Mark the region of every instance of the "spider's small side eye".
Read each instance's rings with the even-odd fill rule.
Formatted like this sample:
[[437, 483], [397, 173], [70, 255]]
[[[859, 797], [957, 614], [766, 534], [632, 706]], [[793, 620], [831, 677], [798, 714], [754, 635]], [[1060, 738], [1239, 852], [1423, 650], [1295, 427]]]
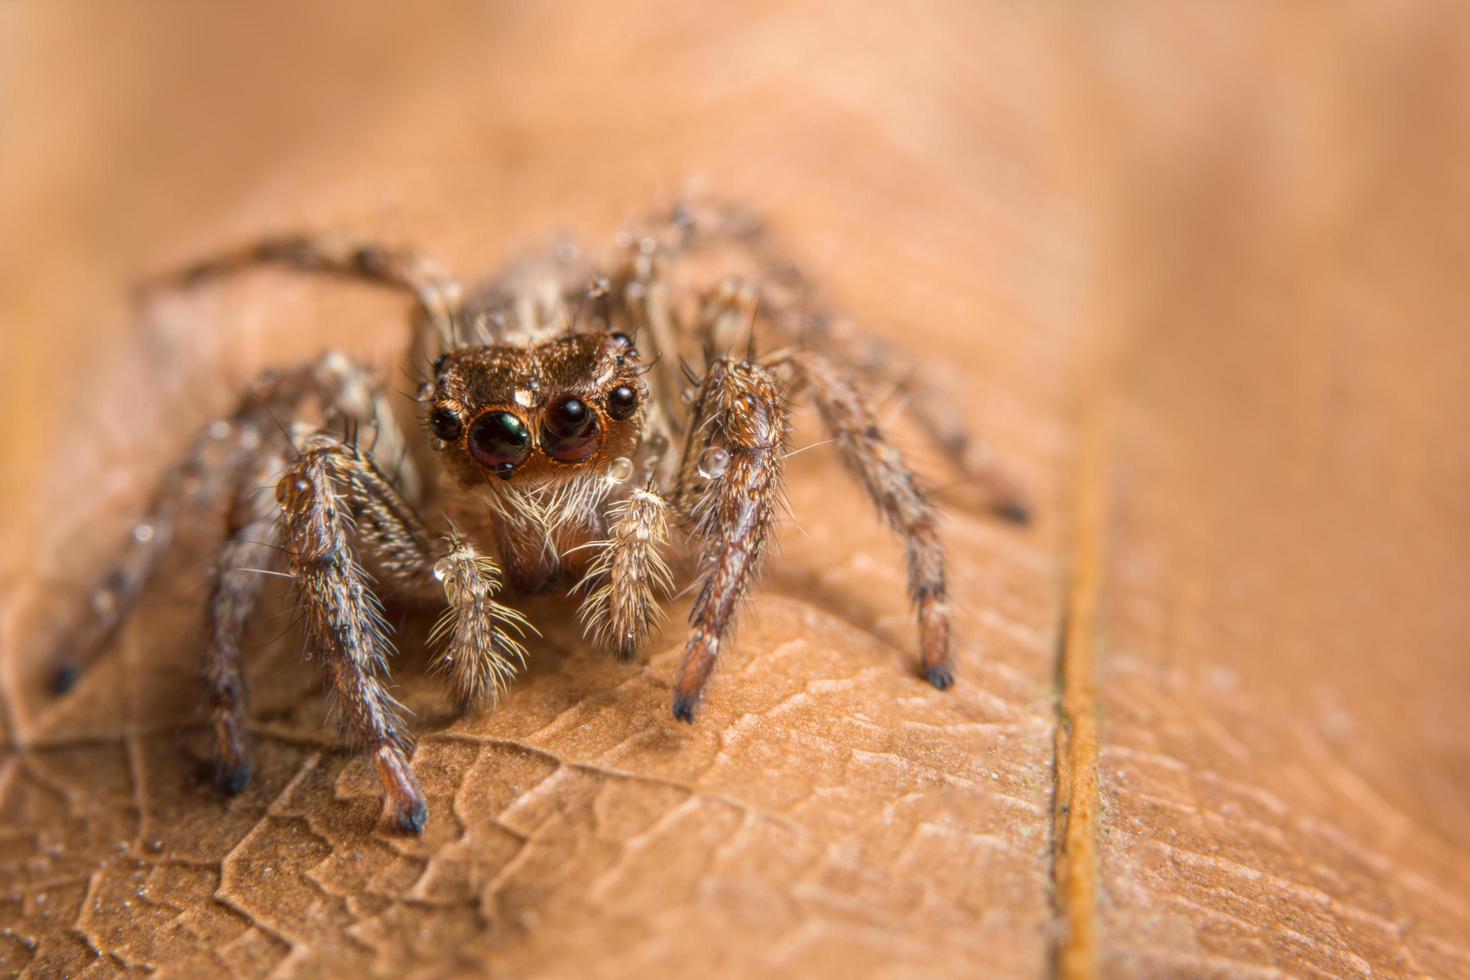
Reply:
[[447, 442], [452, 442], [458, 440], [463, 431], [463, 422], [459, 414], [451, 408], [441, 405], [432, 410], [429, 417], [429, 425], [435, 436]]
[[632, 337], [625, 333], [615, 332], [609, 336], [617, 346], [617, 356], [619, 366], [623, 366], [629, 359], [637, 360], [641, 354], [634, 344]]
[[627, 385], [620, 385], [612, 390], [607, 397], [607, 407], [609, 415], [613, 418], [619, 420], [625, 420], [634, 414], [638, 407], [638, 393], [634, 387]]
[[595, 453], [600, 442], [600, 434], [597, 414], [588, 405], [575, 395], [563, 394], [552, 400], [544, 412], [541, 430], [541, 447], [549, 457], [564, 462], [580, 462], [589, 458]]
[[524, 461], [531, 451], [530, 434], [524, 422], [514, 413], [502, 411], [492, 411], [482, 415], [473, 423], [469, 435], [469, 450], [476, 461], [505, 478], [514, 473], [514, 468]]

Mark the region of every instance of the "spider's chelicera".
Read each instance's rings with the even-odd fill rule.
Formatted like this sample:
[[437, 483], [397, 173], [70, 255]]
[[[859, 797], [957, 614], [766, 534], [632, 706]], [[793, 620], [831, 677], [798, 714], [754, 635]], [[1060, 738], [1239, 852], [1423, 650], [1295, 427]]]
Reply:
[[511, 595], [559, 589], [578, 600], [587, 636], [625, 661], [635, 658], [659, 625], [674, 578], [664, 554], [677, 544], [695, 555], [699, 578], [672, 713], [689, 723], [761, 567], [781, 505], [792, 400], [803, 394], [813, 402], [845, 462], [907, 546], [910, 594], [917, 608], [921, 672], [938, 689], [953, 683], [944, 560], [932, 506], [906, 462], [885, 436], [863, 388], [867, 382], [902, 388], [916, 421], [964, 474], [988, 486], [997, 509], [1016, 521], [1026, 517], [1015, 491], [941, 400], [931, 397], [908, 364], [818, 305], [813, 287], [774, 253], [759, 225], [738, 208], [684, 205], [623, 234], [602, 262], [585, 261], [565, 248], [538, 270], [522, 269], [467, 295], [437, 265], [407, 252], [317, 235], [270, 239], [172, 275], [163, 284], [182, 285], [263, 262], [344, 273], [406, 289], [416, 297], [413, 363], [432, 365], [417, 392], [419, 428], [401, 427], [373, 373], [337, 353], [261, 377], [232, 414], [203, 428], [185, 457], [171, 469], [122, 557], [92, 593], [91, 611], [65, 645], [68, 659], [57, 677], [71, 681], [132, 608], [185, 509], [223, 497], [231, 514], [207, 606], [203, 658], [218, 782], [226, 792], [240, 792], [251, 775], [241, 643], [261, 596], [260, 570], [280, 569], [292, 580], [306, 629], [340, 706], [344, 726], [364, 744], [379, 768], [391, 817], [403, 831], [421, 831], [428, 810], [408, 760], [412, 741], [387, 685], [392, 643], [379, 598], [444, 610], [432, 637], [454, 696], [464, 706], [492, 702], [524, 660], [534, 630], [509, 603]]

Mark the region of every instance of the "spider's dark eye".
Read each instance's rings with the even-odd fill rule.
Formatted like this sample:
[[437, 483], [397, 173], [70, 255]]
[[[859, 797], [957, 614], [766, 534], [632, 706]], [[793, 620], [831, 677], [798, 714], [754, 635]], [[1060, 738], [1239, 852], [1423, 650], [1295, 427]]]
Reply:
[[503, 476], [508, 476], [529, 454], [531, 446], [530, 434], [524, 422], [514, 413], [500, 411], [487, 413], [479, 417], [470, 429], [469, 446], [472, 455], [477, 462]]
[[612, 390], [607, 397], [607, 408], [610, 416], [618, 420], [625, 420], [636, 412], [638, 405], [638, 394], [635, 388], [627, 385], [620, 385]]
[[546, 407], [542, 421], [541, 446], [548, 456], [563, 462], [580, 462], [589, 458], [595, 453], [600, 442], [600, 435], [597, 414], [584, 402], [573, 394], [563, 394], [552, 400]]
[[628, 359], [638, 359], [640, 354], [634, 343], [633, 339], [627, 334], [620, 332], [615, 332], [609, 335], [618, 348], [617, 355], [620, 367]]
[[463, 431], [463, 422], [459, 414], [451, 408], [441, 405], [432, 410], [429, 417], [430, 427], [435, 436], [447, 442], [452, 442], [458, 440]]

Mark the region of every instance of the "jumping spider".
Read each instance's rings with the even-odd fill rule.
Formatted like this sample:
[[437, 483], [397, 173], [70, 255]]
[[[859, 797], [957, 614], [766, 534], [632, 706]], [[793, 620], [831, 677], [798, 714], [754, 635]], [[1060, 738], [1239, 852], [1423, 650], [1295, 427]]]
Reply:
[[292, 579], [309, 639], [341, 708], [343, 724], [373, 754], [391, 818], [405, 833], [423, 830], [428, 808], [409, 763], [412, 740], [386, 681], [393, 646], [377, 593], [445, 611], [434, 632], [440, 665], [462, 707], [491, 702], [523, 661], [532, 627], [504, 596], [557, 589], [579, 598], [584, 632], [623, 661], [632, 661], [658, 624], [674, 581], [663, 554], [675, 528], [697, 557], [700, 578], [673, 701], [674, 717], [690, 723], [737, 613], [760, 569], [782, 501], [792, 398], [809, 395], [849, 468], [908, 547], [909, 593], [918, 610], [921, 673], [938, 689], [953, 680], [944, 560], [933, 509], [910, 467], [885, 437], [857, 377], [901, 387], [917, 421], [967, 477], [986, 485], [1001, 515], [1024, 522], [1026, 510], [986, 453], [894, 355], [819, 307], [813, 287], [775, 253], [758, 223], [737, 207], [684, 204], [621, 234], [600, 265], [565, 247], [543, 265], [520, 267], [468, 294], [436, 264], [407, 252], [328, 236], [276, 237], [193, 266], [154, 284], [178, 287], [264, 263], [366, 279], [406, 290], [414, 296], [413, 363], [429, 367], [417, 397], [422, 434], [401, 426], [373, 375], [338, 353], [261, 377], [230, 416], [207, 425], [167, 475], [121, 558], [93, 591], [90, 613], [67, 642], [57, 685], [66, 688], [133, 607], [183, 511], [223, 497], [230, 513], [208, 600], [203, 660], [218, 786], [238, 794], [251, 776], [241, 642], [261, 595], [260, 571], [281, 568]]

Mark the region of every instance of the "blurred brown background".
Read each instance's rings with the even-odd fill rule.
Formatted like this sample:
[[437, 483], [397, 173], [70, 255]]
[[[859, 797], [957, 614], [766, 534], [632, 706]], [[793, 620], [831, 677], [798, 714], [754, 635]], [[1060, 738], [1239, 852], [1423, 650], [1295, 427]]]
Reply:
[[[1470, 975], [1470, 561], [1469, 323], [1470, 7], [1436, 4], [423, 5], [8, 2], [0, 6], [0, 360], [5, 437], [0, 462], [0, 968], [42, 976], [129, 973], [595, 976], [734, 975]], [[584, 650], [554, 603], [532, 604], [548, 644], [496, 714], [455, 719], [408, 644], [394, 675], [420, 718], [417, 768], [436, 814], [423, 841], [376, 830], [376, 780], [324, 727], [317, 684], [280, 618], [261, 628], [255, 682], [259, 777], [244, 798], [222, 802], [197, 777], [203, 749], [190, 680], [204, 550], [185, 550], [100, 667], [62, 702], [40, 692], [41, 653], [172, 454], [258, 368], [340, 344], [391, 369], [403, 339], [401, 302], [367, 290], [267, 273], [172, 299], [134, 318], [127, 284], [208, 249], [282, 227], [350, 229], [418, 245], [468, 274], [545, 243], [560, 228], [597, 240], [691, 177], [763, 208], [794, 255], [872, 330], [915, 348], [1035, 493], [1039, 524], [1023, 532], [987, 520], [959, 486], [942, 489], [959, 611], [961, 685], [941, 696], [905, 672], [914, 638], [902, 597], [901, 555], [823, 449], [792, 459], [795, 521], [698, 726], [678, 727], [666, 712], [678, 630], [631, 672]]]

